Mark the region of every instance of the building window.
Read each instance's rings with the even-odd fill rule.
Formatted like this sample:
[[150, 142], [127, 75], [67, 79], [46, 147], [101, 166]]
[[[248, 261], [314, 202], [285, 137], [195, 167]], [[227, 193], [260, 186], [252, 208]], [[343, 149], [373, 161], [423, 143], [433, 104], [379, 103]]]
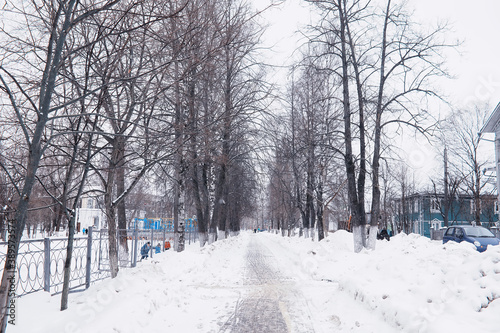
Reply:
[[92, 198], [88, 198], [87, 201], [87, 208], [91, 208], [90, 209], [94, 208], [93, 205], [93, 200]]
[[440, 208], [438, 200], [435, 198], [431, 198], [430, 203], [430, 210], [433, 214], [434, 213], [440, 212]]

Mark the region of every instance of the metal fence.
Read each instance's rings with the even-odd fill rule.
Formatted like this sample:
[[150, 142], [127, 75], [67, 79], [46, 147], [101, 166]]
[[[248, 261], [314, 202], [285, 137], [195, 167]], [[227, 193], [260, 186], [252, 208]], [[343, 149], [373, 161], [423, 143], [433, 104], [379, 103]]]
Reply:
[[492, 227], [490, 230], [495, 236], [496, 237], [500, 239], [500, 228], [498, 227]]
[[[64, 267], [67, 250], [67, 238], [45, 238], [36, 240], [24, 240], [20, 243], [16, 267], [17, 273], [16, 279], [17, 283], [16, 293], [17, 297], [44, 290], [54, 295], [62, 292], [62, 288], [64, 276]], [[109, 246], [108, 229], [94, 230], [90, 227], [87, 235], [74, 237], [73, 250], [71, 264], [70, 290], [74, 291], [86, 289], [94, 282], [110, 277]], [[135, 267], [137, 262], [140, 258], [140, 249], [146, 242], [150, 241], [152, 246], [149, 253], [152, 258], [156, 251], [156, 246], [160, 245], [160, 251], [166, 251], [165, 244], [173, 239], [174, 234], [161, 230], [117, 230], [117, 236], [119, 247], [119, 267]], [[7, 242], [0, 242], [0, 273], [2, 275], [7, 254]], [[122, 236], [120, 241], [118, 235]]]

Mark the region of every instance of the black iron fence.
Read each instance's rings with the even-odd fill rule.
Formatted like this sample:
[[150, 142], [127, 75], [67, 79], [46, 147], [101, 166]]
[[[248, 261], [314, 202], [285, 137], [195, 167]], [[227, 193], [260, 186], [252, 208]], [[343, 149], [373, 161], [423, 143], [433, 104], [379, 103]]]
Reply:
[[[16, 267], [17, 273], [16, 279], [17, 283], [16, 296], [18, 297], [39, 291], [47, 291], [54, 295], [62, 292], [62, 288], [64, 276], [64, 267], [67, 250], [67, 238], [46, 238], [34, 240], [24, 240], [20, 243]], [[73, 250], [71, 264], [70, 290], [74, 291], [86, 289], [94, 282], [110, 277], [109, 250], [109, 242], [108, 229], [94, 230], [90, 227], [87, 235], [74, 237]], [[152, 257], [159, 251], [165, 251], [170, 243], [173, 248], [173, 234], [164, 230], [117, 230], [117, 237], [119, 248], [119, 267], [135, 267], [137, 262], [141, 258], [140, 251], [142, 246], [149, 241], [152, 246], [148, 255]], [[0, 242], [0, 274], [3, 274], [8, 246], [7, 242]]]

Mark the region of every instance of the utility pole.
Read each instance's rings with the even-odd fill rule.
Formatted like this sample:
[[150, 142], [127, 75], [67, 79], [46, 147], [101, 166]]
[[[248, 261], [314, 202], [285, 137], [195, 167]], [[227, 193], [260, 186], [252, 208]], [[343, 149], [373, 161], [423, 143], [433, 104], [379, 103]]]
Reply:
[[444, 227], [448, 227], [448, 215], [451, 202], [450, 201], [449, 194], [448, 173], [448, 166], [447, 149], [445, 145], [444, 152], [444, 200], [442, 205], [443, 211], [443, 215]]

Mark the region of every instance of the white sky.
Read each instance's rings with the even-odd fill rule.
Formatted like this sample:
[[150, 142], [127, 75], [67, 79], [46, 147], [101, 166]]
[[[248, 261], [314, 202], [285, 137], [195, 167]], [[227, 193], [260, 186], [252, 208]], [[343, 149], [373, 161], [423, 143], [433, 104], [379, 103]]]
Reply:
[[450, 58], [449, 66], [452, 73], [456, 73], [457, 79], [450, 83], [448, 87], [443, 87], [458, 104], [469, 104], [472, 100], [481, 103], [489, 103], [492, 108], [500, 101], [500, 66], [498, 54], [500, 49], [499, 36], [500, 22], [498, 18], [499, 2], [490, 0], [477, 0], [473, 2], [462, 0], [455, 1], [451, 0], [416, 0], [412, 1], [417, 9], [417, 14], [432, 20], [447, 20], [453, 28], [455, 36], [464, 42], [459, 49], [461, 54]]
[[[457, 106], [469, 104], [473, 101], [480, 104], [489, 103], [492, 108], [500, 101], [500, 60], [497, 55], [500, 50], [500, 22], [498, 15], [500, 8], [500, 2], [492, 0], [477, 0], [473, 3], [469, 0], [409, 0], [409, 5], [415, 9], [416, 20], [423, 23], [449, 22], [451, 28], [450, 41], [460, 39], [463, 43], [456, 52], [450, 52], [448, 66], [451, 73], [457, 78], [442, 85], [442, 90]], [[311, 21], [308, 5], [305, 1], [297, 0], [285, 0], [282, 4], [267, 11], [262, 20], [269, 21], [269, 27], [264, 37], [267, 45], [272, 45], [272, 56], [269, 60], [273, 63], [280, 64], [289, 63], [292, 52], [300, 43], [300, 34], [294, 33], [301, 27]], [[252, 4], [258, 8], [263, 8], [277, 0], [253, 0]]]
[[[492, 0], [477, 0], [473, 2], [465, 0], [409, 0], [409, 5], [415, 9], [415, 20], [424, 24], [436, 24], [440, 22], [448, 22], [450, 28], [449, 41], [462, 40], [460, 47], [455, 51], [450, 50], [448, 57], [447, 66], [454, 79], [443, 79], [439, 84], [440, 91], [455, 108], [465, 108], [472, 109], [473, 105], [487, 106], [491, 112], [500, 101], [500, 38], [500, 21], [498, 17], [500, 2]], [[290, 64], [293, 51], [301, 44], [300, 34], [296, 33], [300, 27], [312, 21], [307, 2], [299, 0], [285, 0], [283, 4], [267, 11], [262, 20], [269, 21], [269, 26], [264, 36], [267, 45], [272, 45], [272, 53], [267, 60], [276, 65]], [[429, 175], [440, 169], [440, 157], [436, 155], [436, 150], [424, 139], [411, 140], [403, 139], [402, 145], [407, 151], [406, 158], [412, 168], [424, 178], [423, 182], [427, 184]], [[252, 4], [259, 9], [277, 0], [253, 0]], [[434, 113], [443, 115], [449, 111], [449, 107], [436, 104]], [[491, 152], [491, 160], [494, 154], [493, 144], [484, 142], [486, 153]], [[273, 77], [278, 81], [286, 81], [285, 71]]]

